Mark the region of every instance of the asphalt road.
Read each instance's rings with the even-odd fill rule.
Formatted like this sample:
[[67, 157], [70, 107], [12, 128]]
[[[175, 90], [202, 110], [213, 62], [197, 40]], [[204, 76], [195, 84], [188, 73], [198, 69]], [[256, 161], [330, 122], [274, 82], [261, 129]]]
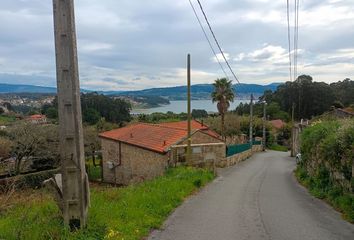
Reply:
[[306, 190], [296, 182], [292, 172], [295, 167], [294, 159], [288, 157], [288, 153], [270, 151], [265, 153], [258, 153], [248, 160], [230, 168], [221, 170], [220, 175], [216, 180], [207, 186], [199, 193], [191, 197], [172, 214], [165, 223], [163, 229], [152, 232], [149, 239], [172, 240], [225, 240], [238, 239], [243, 240], [247, 239], [254, 240], [262, 239], [283, 240], [325, 240], [346, 239], [354, 240], [354, 225], [342, 220], [340, 215], [325, 203], [310, 196]]

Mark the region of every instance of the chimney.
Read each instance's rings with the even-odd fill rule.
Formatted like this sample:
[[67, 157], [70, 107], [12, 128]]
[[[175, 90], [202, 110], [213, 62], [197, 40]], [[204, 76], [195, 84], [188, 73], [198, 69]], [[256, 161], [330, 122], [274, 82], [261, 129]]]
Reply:
[[130, 133], [130, 137], [133, 138], [133, 133]]

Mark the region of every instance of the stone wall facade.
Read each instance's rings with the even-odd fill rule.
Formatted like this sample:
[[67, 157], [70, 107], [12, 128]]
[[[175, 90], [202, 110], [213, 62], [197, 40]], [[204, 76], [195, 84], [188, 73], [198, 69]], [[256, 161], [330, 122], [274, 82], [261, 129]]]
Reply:
[[[219, 162], [225, 160], [226, 150], [226, 145], [222, 142], [217, 143], [210, 143], [192, 144], [191, 147], [192, 151], [191, 152], [191, 163], [187, 163], [193, 165], [191, 166], [202, 167], [213, 168], [218, 165]], [[174, 166], [179, 164], [186, 163], [186, 155], [187, 145], [186, 144], [182, 145], [175, 145], [171, 147], [171, 152], [170, 165]]]
[[168, 165], [169, 154], [163, 154], [138, 147], [120, 142], [102, 138], [102, 147], [103, 169], [103, 178], [104, 182], [126, 185], [163, 175], [164, 172]]

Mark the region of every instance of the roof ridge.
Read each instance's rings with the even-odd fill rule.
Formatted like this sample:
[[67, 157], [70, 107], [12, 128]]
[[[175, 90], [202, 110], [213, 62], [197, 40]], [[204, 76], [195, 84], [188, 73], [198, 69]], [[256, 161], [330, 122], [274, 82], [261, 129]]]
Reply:
[[155, 124], [153, 125], [158, 127], [172, 129], [181, 130], [188, 131], [184, 128], [181, 128], [168, 126], [159, 124]]

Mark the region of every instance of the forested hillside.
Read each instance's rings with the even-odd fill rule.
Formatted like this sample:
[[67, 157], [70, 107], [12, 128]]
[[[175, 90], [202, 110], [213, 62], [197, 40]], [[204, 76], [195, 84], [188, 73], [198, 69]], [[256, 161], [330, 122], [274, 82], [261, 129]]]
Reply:
[[[258, 100], [263, 101], [264, 99], [267, 103], [267, 114], [272, 118], [280, 118], [286, 120], [288, 120], [292, 114], [292, 108], [294, 108], [294, 119], [309, 119], [315, 116], [320, 115], [334, 107], [341, 108], [354, 104], [354, 81], [349, 79], [330, 84], [323, 82], [317, 82], [313, 81], [312, 77], [308, 75], [300, 75], [295, 82], [287, 82], [278, 86], [275, 92], [269, 90], [265, 91], [263, 96]], [[249, 113], [249, 104], [241, 104], [236, 110], [240, 115]], [[254, 106], [255, 114], [261, 116], [263, 113], [262, 108], [262, 104], [258, 103]]]

